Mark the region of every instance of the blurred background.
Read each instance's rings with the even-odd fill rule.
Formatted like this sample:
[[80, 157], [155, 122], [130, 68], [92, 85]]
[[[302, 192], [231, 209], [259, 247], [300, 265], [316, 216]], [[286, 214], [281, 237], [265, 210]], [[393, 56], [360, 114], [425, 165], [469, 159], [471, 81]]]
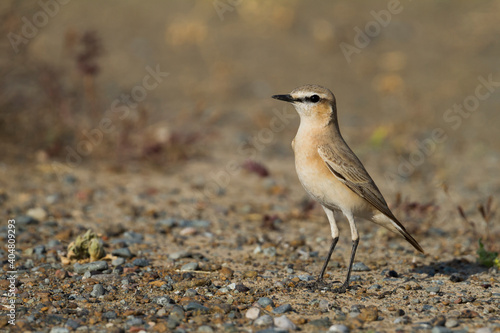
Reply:
[[[165, 174], [201, 177], [202, 187], [231, 161], [253, 173], [290, 174], [286, 180], [297, 186], [290, 143], [297, 129], [298, 117], [291, 117], [280, 132], [263, 132], [277, 113], [293, 114], [292, 107], [270, 99], [270, 95], [285, 93], [302, 84], [311, 83], [327, 86], [336, 94], [341, 128], [347, 141], [363, 161], [390, 201], [395, 203], [399, 190], [418, 200], [432, 200], [451, 188], [476, 212], [475, 202], [499, 194], [500, 130], [499, 125], [500, 79], [500, 1], [296, 1], [217, 0], [213, 1], [116, 1], [92, 2], [59, 0], [13, 1], [1, 2], [0, 109], [0, 132], [3, 169], [26, 163], [57, 163], [67, 171], [79, 166], [92, 171], [95, 165], [104, 163], [117, 170], [156, 168]], [[239, 174], [225, 191], [259, 200], [244, 191], [246, 173]], [[222, 188], [229, 182], [219, 179], [218, 185]]]

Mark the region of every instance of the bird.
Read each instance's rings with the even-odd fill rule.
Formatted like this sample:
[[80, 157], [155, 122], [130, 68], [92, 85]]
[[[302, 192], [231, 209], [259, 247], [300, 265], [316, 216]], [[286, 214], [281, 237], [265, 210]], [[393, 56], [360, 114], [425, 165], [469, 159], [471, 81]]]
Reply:
[[346, 143], [341, 134], [337, 114], [336, 98], [330, 90], [322, 86], [308, 84], [296, 88], [288, 94], [275, 95], [271, 98], [291, 103], [300, 116], [300, 124], [296, 135], [292, 142], [292, 148], [294, 152], [296, 171], [300, 182], [308, 194], [321, 205], [329, 221], [332, 239], [330, 248], [320, 273], [316, 281], [316, 285], [325, 285], [324, 276], [330, 259], [339, 239], [339, 231], [335, 217], [334, 212], [341, 212], [348, 220], [351, 232], [352, 246], [346, 280], [341, 286], [331, 290], [338, 293], [345, 293], [349, 286], [349, 281], [356, 252], [359, 242], [359, 235], [354, 218], [362, 218], [373, 222], [403, 237], [418, 251], [424, 253], [422, 248], [391, 211], [385, 199], [359, 159]]

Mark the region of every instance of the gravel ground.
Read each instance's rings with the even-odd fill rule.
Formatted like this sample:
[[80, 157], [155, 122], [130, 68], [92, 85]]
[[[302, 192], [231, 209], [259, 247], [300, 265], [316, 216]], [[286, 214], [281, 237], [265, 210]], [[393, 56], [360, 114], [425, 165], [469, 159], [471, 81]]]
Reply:
[[[318, 206], [311, 210], [299, 195], [296, 201], [285, 194], [299, 192], [301, 187], [280, 185], [272, 176], [263, 178], [253, 173], [241, 173], [253, 186], [247, 186], [248, 191], [268, 193], [264, 204], [239, 202], [226, 206], [223, 202], [235, 200], [223, 193], [209, 206], [191, 199], [199, 183], [178, 175], [166, 176], [152, 169], [118, 173], [100, 167], [76, 169], [59, 180], [47, 165], [38, 164], [28, 178], [19, 168], [4, 169], [4, 175], [15, 181], [15, 188], [5, 188], [2, 197], [16, 221], [17, 272], [16, 329], [23, 331], [153, 331], [163, 332], [272, 331], [341, 332], [364, 330], [382, 331], [491, 332], [500, 330], [500, 290], [498, 270], [478, 266], [469, 233], [459, 231], [463, 222], [416, 231], [416, 237], [427, 251], [427, 255], [418, 254], [407, 244], [377, 227], [362, 223], [362, 236], [349, 291], [345, 294], [336, 294], [328, 290], [315, 288], [313, 282], [320, 269], [330, 241], [326, 233], [329, 227]], [[97, 261], [66, 262], [67, 246], [89, 228], [97, 232], [104, 246], [106, 257]], [[327, 279], [334, 287], [344, 278], [350, 245], [345, 223], [341, 240], [329, 266]], [[172, 213], [194, 204], [200, 215], [210, 218], [188, 219]], [[411, 216], [423, 216], [413, 204], [394, 210], [399, 215], [406, 209]], [[9, 263], [4, 260], [1, 285], [5, 291], [11, 281], [6, 280]], [[2, 316], [1, 329], [10, 330], [6, 317]], [[0, 236], [5, 243], [8, 229], [3, 225]], [[46, 185], [42, 188], [33, 185], [42, 181]], [[206, 165], [201, 164], [192, 168], [202, 170]], [[432, 208], [422, 209], [428, 216]], [[453, 243], [446, 242], [453, 234]]]

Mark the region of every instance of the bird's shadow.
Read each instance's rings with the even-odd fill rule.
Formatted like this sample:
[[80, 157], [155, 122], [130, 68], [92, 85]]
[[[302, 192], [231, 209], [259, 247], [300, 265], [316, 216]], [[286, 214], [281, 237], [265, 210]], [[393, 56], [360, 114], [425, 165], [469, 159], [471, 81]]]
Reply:
[[484, 272], [488, 271], [488, 268], [480, 265], [474, 262], [470, 262], [465, 259], [454, 259], [449, 261], [440, 261], [425, 265], [420, 265], [416, 267], [411, 270], [413, 273], [426, 274], [430, 277], [440, 274], [449, 276], [451, 281], [455, 282], [459, 282], [467, 280], [470, 276]]

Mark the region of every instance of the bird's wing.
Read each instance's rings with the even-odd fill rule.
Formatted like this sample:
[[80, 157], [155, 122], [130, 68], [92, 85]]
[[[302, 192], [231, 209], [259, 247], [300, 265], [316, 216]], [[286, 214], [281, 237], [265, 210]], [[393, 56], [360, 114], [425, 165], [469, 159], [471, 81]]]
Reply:
[[393, 219], [396, 223], [400, 224], [389, 208], [385, 200], [377, 187], [360, 161], [347, 145], [339, 145], [327, 144], [318, 147], [318, 153], [324, 161], [329, 169], [335, 176], [339, 180], [347, 186], [354, 192], [364, 199], [389, 218]]
[[[340, 181], [390, 219], [390, 223], [385, 223], [380, 221], [376, 222], [384, 226], [390, 230], [398, 232], [419, 251], [423, 253], [424, 251], [415, 239], [408, 233], [404, 227], [393, 214], [390, 210], [385, 200], [377, 187], [360, 161], [347, 145], [337, 145], [329, 144], [318, 147], [318, 153], [324, 161], [329, 169], [335, 176]], [[391, 228], [391, 223], [394, 228]]]

